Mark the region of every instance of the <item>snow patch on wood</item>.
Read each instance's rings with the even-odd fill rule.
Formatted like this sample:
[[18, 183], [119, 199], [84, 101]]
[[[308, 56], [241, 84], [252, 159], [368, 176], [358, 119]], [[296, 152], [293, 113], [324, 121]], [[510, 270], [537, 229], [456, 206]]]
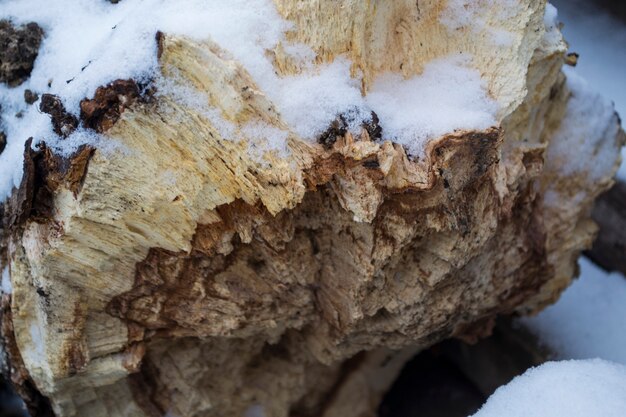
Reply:
[[[268, 149], [286, 155], [286, 140], [291, 132], [313, 143], [339, 114], [345, 116], [350, 132], [357, 135], [363, 122], [370, 122], [372, 110], [381, 115], [382, 139], [395, 141], [405, 146], [410, 154], [421, 156], [426, 141], [459, 130], [482, 130], [495, 124], [498, 109], [478, 71], [472, 68], [470, 54], [439, 59], [425, 66], [424, 74], [407, 79], [386, 73], [374, 80], [371, 94], [363, 96], [361, 74], [354, 72], [352, 61], [340, 55], [330, 63], [314, 66], [315, 54], [311, 48], [301, 43], [288, 41], [286, 33], [294, 25], [281, 17], [270, 0], [238, 1], [231, 2], [186, 0], [175, 4], [154, 0], [140, 2], [125, 2], [115, 5], [84, 0], [73, 3], [70, 10], [62, 1], [25, 0], [7, 2], [0, 6], [0, 15], [19, 22], [36, 21], [44, 28], [46, 34], [31, 76], [19, 89], [0, 86], [0, 103], [4, 110], [3, 122], [8, 138], [7, 150], [0, 157], [0, 198], [5, 198], [20, 181], [23, 142], [29, 137], [34, 137], [34, 144], [43, 139], [54, 150], [67, 155], [85, 143], [99, 148], [106, 140], [101, 136], [80, 128], [63, 140], [52, 130], [48, 117], [38, 110], [38, 103], [29, 106], [23, 99], [25, 90], [56, 94], [70, 114], [78, 115], [80, 100], [93, 96], [98, 87], [119, 79], [132, 79], [146, 83], [159, 77], [155, 32], [161, 31], [198, 40], [211, 39], [222, 49], [221, 54], [242, 64], [287, 124], [288, 130], [254, 122], [240, 129], [231, 129], [231, 122], [192, 92], [180, 90], [177, 95], [187, 102], [194, 101], [224, 134], [224, 138], [237, 140], [252, 139], [251, 152], [261, 155]], [[279, 45], [304, 67], [298, 75], [279, 76], [268, 53]], [[447, 16], [462, 25], [468, 24], [474, 8], [469, 7], [465, 17], [464, 7]], [[493, 32], [497, 43], [511, 43], [508, 32], [496, 28]]]

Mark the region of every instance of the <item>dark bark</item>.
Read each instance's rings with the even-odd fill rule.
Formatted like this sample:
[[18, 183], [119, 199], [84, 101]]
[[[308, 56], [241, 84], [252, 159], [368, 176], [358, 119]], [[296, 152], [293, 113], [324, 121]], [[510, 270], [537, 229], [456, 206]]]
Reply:
[[0, 82], [5, 82], [11, 86], [15, 86], [20, 84], [30, 76], [44, 33], [42, 29], [35, 23], [33, 22], [17, 27], [7, 20], [0, 20]]

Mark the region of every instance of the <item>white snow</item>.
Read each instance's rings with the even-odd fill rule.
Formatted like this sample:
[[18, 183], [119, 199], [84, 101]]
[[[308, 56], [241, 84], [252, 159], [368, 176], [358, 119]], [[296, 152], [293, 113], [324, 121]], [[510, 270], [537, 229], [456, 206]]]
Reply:
[[0, 290], [5, 294], [11, 294], [12, 292], [12, 287], [11, 283], [9, 269], [7, 265], [3, 270], [0, 285]]
[[327, 129], [330, 123], [341, 113], [347, 114], [349, 122], [357, 123], [369, 114], [366, 110], [364, 101], [360, 90], [361, 84], [360, 80], [350, 77], [350, 70], [351, 62], [347, 59], [342, 57], [329, 64], [322, 66], [316, 71], [300, 76], [289, 76], [281, 79], [277, 79], [265, 86], [261, 86], [271, 100], [276, 104], [277, 108], [287, 123], [302, 137], [306, 139], [312, 139]]
[[496, 123], [495, 114], [498, 109], [496, 102], [485, 94], [486, 87], [478, 71], [469, 67], [469, 57], [464, 55], [430, 61], [420, 76], [405, 80], [396, 74], [387, 74], [376, 79], [370, 92], [366, 98], [368, 105], [378, 114], [384, 135], [406, 146], [410, 154], [419, 155], [427, 139], [440, 136], [456, 128], [485, 129]]
[[[616, 158], [615, 143], [604, 138], [616, 138], [618, 126], [613, 103], [590, 88], [586, 80], [581, 77], [575, 68], [563, 67], [566, 78], [567, 86], [571, 93], [567, 106], [566, 112], [546, 151], [546, 166], [559, 171], [566, 176], [577, 174], [592, 185], [601, 178], [610, 175]], [[544, 193], [544, 205], [549, 206], [561, 206], [564, 192], [574, 205], [585, 197], [582, 193], [573, 194], [571, 189], [562, 190], [550, 184]]]
[[581, 269], [581, 275], [562, 295], [557, 303], [547, 308], [535, 317], [519, 319], [519, 323], [527, 327], [561, 359], [582, 359], [599, 357], [626, 365], [626, 278], [616, 273], [606, 273], [585, 258], [581, 258], [579, 262]]
[[546, 44], [552, 44], [558, 41], [561, 36], [561, 33], [558, 26], [558, 12], [556, 7], [549, 3], [547, 3], [546, 8], [544, 14], [544, 20], [545, 32], [544, 36]]
[[546, 160], [553, 166], [558, 166], [565, 176], [569, 176], [575, 173], [586, 173], [588, 181], [593, 182], [610, 173], [612, 162], [615, 158], [614, 144], [604, 139], [616, 137], [618, 128], [613, 103], [591, 89], [586, 81], [578, 75], [577, 70], [566, 66], [563, 70], [567, 78], [567, 85], [571, 92], [571, 96], [568, 102], [566, 113], [547, 150]]
[[[589, 87], [615, 102], [616, 110], [622, 117], [626, 117], [626, 78], [625, 74], [626, 58], [626, 24], [617, 20], [604, 11], [594, 8], [592, 2], [585, 0], [552, 0], [559, 12], [559, 19], [564, 22], [563, 32], [570, 46], [570, 51], [580, 53], [576, 71], [589, 81]], [[622, 180], [626, 180], [626, 162], [623, 162], [618, 175]], [[626, 148], [622, 152], [623, 159], [626, 160]]]
[[351, 130], [357, 132], [362, 121], [369, 120], [372, 111], [376, 112], [379, 117], [384, 139], [392, 140], [405, 146], [411, 155], [419, 156], [426, 141], [457, 129], [484, 129], [496, 124], [495, 115], [498, 109], [497, 102], [488, 96], [486, 86], [476, 69], [471, 68], [471, 58], [467, 53], [434, 60], [426, 64], [422, 74], [408, 79], [403, 79], [400, 75], [388, 73], [377, 77], [367, 95], [363, 98], [360, 91], [361, 81], [350, 77], [350, 61], [344, 58], [337, 59], [331, 64], [321, 67], [318, 73], [301, 76], [285, 77], [267, 90], [269, 96], [277, 106], [286, 121], [302, 138], [313, 139], [325, 130], [338, 114], [343, 114]]
[[[0, 3], [0, 17], [9, 18], [18, 24], [34, 21], [42, 26], [46, 34], [30, 78], [17, 89], [0, 85], [0, 104], [4, 108], [2, 124], [8, 136], [7, 148], [0, 157], [0, 199], [4, 199], [14, 185], [18, 185], [21, 175], [21, 159], [24, 141], [31, 136], [37, 140], [43, 140], [60, 150], [71, 151], [80, 143], [98, 141], [98, 135], [79, 130], [68, 140], [61, 142], [52, 131], [48, 116], [38, 111], [38, 103], [28, 107], [23, 101], [23, 91], [28, 88], [40, 94], [48, 92], [60, 95], [68, 111], [78, 114], [80, 99], [92, 96], [96, 88], [116, 79], [132, 78], [139, 81], [146, 81], [156, 75], [157, 67], [155, 33], [159, 30], [169, 33], [182, 34], [198, 39], [211, 38], [227, 49], [246, 66], [266, 75], [269, 69], [269, 62], [263, 54], [264, 49], [275, 45], [289, 25], [280, 18], [269, 0], [233, 0], [226, 3], [221, 1], [182, 0], [173, 2], [160, 0], [126, 1], [114, 5], [105, 1], [83, 0], [13, 0]], [[19, 112], [23, 114], [22, 119], [13, 116]]]
[[[30, 79], [17, 88], [0, 87], [0, 104], [4, 108], [2, 124], [8, 136], [8, 146], [0, 158], [0, 199], [4, 199], [20, 181], [23, 144], [28, 137], [34, 137], [35, 141], [44, 140], [58, 151], [68, 153], [82, 143], [95, 143], [97, 148], [111, 140], [81, 129], [62, 142], [52, 131], [48, 116], [38, 111], [38, 103], [28, 107], [23, 100], [23, 91], [28, 88], [40, 94], [48, 92], [59, 95], [70, 113], [78, 114], [80, 99], [92, 96], [96, 88], [116, 79], [132, 78], [139, 81], [158, 79], [155, 34], [159, 29], [165, 33], [185, 35], [197, 39], [211, 39], [227, 51], [229, 56], [241, 63], [276, 107], [293, 132], [310, 141], [324, 131], [339, 114], [343, 114], [352, 130], [358, 130], [361, 122], [369, 118], [372, 110], [380, 112], [384, 137], [406, 145], [410, 153], [418, 154], [426, 140], [457, 129], [482, 129], [495, 123], [496, 103], [489, 98], [479, 73], [469, 66], [470, 56], [445, 58], [427, 65], [423, 75], [406, 80], [386, 74], [375, 80], [372, 94], [362, 97], [360, 79], [351, 77], [351, 62], [342, 56], [325, 65], [313, 67], [314, 52], [305, 45], [288, 43], [284, 34], [292, 25], [280, 17], [271, 0], [180, 0], [176, 1], [154, 0], [124, 1], [114, 5], [102, 0], [10, 0], [0, 3], [0, 18], [11, 18], [16, 24], [34, 21], [42, 26], [46, 34]], [[215, 110], [208, 108], [202, 94], [191, 93], [179, 99], [196, 103], [227, 139], [241, 139], [241, 135], [265, 139], [266, 148], [283, 153], [288, 132], [255, 124], [237, 130]], [[281, 41], [286, 51], [304, 63], [301, 75], [281, 78], [276, 73], [265, 51], [276, 46]], [[507, 43], [507, 33], [496, 33], [496, 41]], [[20, 111], [22, 118], [14, 117]]]
[[547, 3], [546, 8], [544, 14], [544, 23], [545, 27], [549, 30], [556, 27], [557, 25], [558, 11], [556, 7], [549, 3]]
[[597, 359], [593, 360], [550, 362], [529, 370], [514, 379], [508, 384], [499, 388], [473, 417], [589, 417], [593, 416], [612, 417], [624, 417], [626, 413], [626, 369], [623, 365]]

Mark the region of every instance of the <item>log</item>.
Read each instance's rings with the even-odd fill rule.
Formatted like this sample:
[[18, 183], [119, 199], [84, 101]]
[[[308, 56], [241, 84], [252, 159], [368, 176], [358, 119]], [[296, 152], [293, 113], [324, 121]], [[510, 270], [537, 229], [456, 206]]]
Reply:
[[[471, 341], [489, 332], [497, 315], [533, 313], [554, 301], [577, 273], [577, 257], [591, 243], [597, 228], [589, 216], [595, 197], [611, 186], [624, 136], [616, 114], [562, 69], [567, 47], [555, 25], [545, 20], [546, 1], [485, 2], [469, 8], [456, 1], [399, 1], [273, 0], [277, 11], [291, 26], [285, 41], [264, 52], [281, 84], [346, 60], [364, 98], [385, 93], [389, 103], [403, 91], [385, 91], [380, 76], [410, 80], [428, 74], [436, 60], [462, 53], [486, 86], [486, 100], [497, 104], [492, 123], [484, 128], [458, 128], [424, 139], [421, 149], [401, 141], [390, 126], [398, 111], [412, 115], [410, 107], [368, 115], [355, 128], [342, 113], [326, 126], [315, 126], [316, 140], [305, 137], [275, 102], [249, 68], [216, 41], [157, 32], [159, 76], [146, 86], [139, 80], [118, 79], [100, 87], [80, 104], [80, 115], [64, 108], [62, 98], [42, 97], [41, 110], [49, 114], [57, 136], [70, 138], [77, 128], [101, 133], [103, 146], [85, 144], [67, 156], [44, 144], [25, 143], [23, 179], [4, 206], [3, 258], [12, 291], [3, 295], [3, 334], [10, 375], [35, 413], [53, 412], [57, 416], [370, 416], [406, 361], [419, 350], [452, 336]], [[305, 45], [315, 53], [312, 59], [293, 52], [290, 44]], [[441, 115], [462, 127], [463, 111]], [[283, 137], [279, 147], [268, 137]]]

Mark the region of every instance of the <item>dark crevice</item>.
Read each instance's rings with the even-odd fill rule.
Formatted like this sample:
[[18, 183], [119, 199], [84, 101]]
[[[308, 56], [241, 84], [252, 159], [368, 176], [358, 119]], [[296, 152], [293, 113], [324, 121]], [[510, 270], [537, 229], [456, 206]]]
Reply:
[[406, 365], [401, 374], [385, 397], [379, 408], [379, 417], [465, 417], [477, 411], [486, 399], [482, 392], [449, 360], [434, 349], [430, 349], [419, 354]]
[[520, 326], [512, 322], [510, 318], [499, 318], [492, 335], [473, 344], [468, 344], [456, 339], [446, 340], [420, 353], [405, 365], [400, 375], [386, 395], [379, 408], [379, 417], [465, 417], [476, 412], [486, 400], [499, 387], [508, 383], [515, 377], [525, 372], [528, 368], [540, 365], [551, 357], [551, 352], [542, 347], [536, 337]]

